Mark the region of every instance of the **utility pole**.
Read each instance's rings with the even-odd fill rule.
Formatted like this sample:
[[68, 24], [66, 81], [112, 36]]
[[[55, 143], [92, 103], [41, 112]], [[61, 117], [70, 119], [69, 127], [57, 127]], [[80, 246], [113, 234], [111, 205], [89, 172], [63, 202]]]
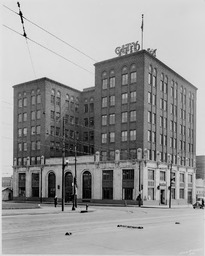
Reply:
[[63, 132], [62, 136], [63, 134], [63, 138], [62, 153], [62, 211], [64, 211], [64, 177], [65, 161], [65, 141], [64, 126], [64, 116], [63, 119]]
[[169, 200], [169, 208], [171, 208], [171, 202], [172, 194], [171, 196], [172, 188], [172, 180], [173, 182], [172, 173], [172, 163], [171, 161], [170, 168], [170, 187]]
[[72, 210], [76, 210], [74, 209], [77, 208], [77, 168], [76, 164], [77, 160], [76, 139], [76, 131], [75, 129], [74, 136], [74, 144], [75, 142], [74, 149], [75, 165], [75, 173], [73, 185], [73, 203]]

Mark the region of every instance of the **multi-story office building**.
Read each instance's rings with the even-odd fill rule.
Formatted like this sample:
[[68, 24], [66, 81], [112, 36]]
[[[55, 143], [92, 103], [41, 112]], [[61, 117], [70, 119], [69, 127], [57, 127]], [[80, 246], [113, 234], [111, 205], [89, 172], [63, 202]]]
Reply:
[[196, 177], [197, 179], [201, 179], [205, 180], [205, 155], [198, 155], [200, 156], [196, 156]]
[[[196, 88], [190, 83], [147, 51], [143, 50], [101, 62], [95, 64], [95, 87], [88, 88], [81, 92], [46, 78], [19, 85], [14, 86], [14, 177], [16, 181], [14, 191], [14, 198], [22, 194], [22, 187], [28, 198], [38, 194], [47, 199], [55, 194], [61, 195], [60, 179], [62, 179], [60, 170], [62, 165], [53, 163], [51, 158], [62, 156], [62, 135], [65, 135], [67, 156], [73, 155], [75, 144], [79, 155], [95, 154], [95, 160], [88, 159], [88, 164], [83, 157], [84, 167], [79, 157], [79, 167], [77, 171], [78, 199], [101, 200], [112, 200], [116, 201], [127, 200], [133, 201], [140, 195], [145, 202], [168, 204], [170, 184], [173, 173], [175, 177], [175, 182], [172, 186], [172, 197], [175, 203], [191, 202], [195, 197], [195, 163], [196, 141]], [[67, 191], [72, 191], [72, 178], [74, 174], [73, 159], [67, 172]], [[34, 185], [35, 176], [31, 177], [26, 171], [29, 167], [36, 175], [37, 190]]]

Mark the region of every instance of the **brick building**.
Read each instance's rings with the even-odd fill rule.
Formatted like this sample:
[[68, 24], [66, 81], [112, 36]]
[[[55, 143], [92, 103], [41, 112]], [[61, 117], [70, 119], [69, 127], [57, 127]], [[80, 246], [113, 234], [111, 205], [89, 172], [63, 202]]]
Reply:
[[[66, 156], [72, 156], [76, 144], [78, 156], [95, 154], [95, 158], [87, 164], [84, 157], [84, 166], [77, 166], [77, 172], [78, 196], [79, 200], [111, 200], [115, 201], [128, 200], [133, 203], [140, 194], [145, 203], [168, 204], [170, 181], [175, 174], [175, 182], [172, 187], [172, 198], [175, 203], [190, 203], [195, 197], [195, 165], [196, 143], [196, 94], [197, 88], [190, 83], [147, 51], [143, 50], [101, 62], [95, 64], [95, 87], [84, 89], [82, 92], [45, 78], [14, 86], [14, 177], [15, 181], [14, 197], [24, 196], [29, 197], [39, 196], [39, 190], [44, 198], [51, 198], [57, 193], [61, 195], [61, 186], [55, 182], [62, 179], [60, 170], [62, 165], [50, 165], [51, 158], [62, 156], [62, 135], [66, 136], [65, 141]], [[67, 172], [66, 191], [72, 191], [73, 170]]]

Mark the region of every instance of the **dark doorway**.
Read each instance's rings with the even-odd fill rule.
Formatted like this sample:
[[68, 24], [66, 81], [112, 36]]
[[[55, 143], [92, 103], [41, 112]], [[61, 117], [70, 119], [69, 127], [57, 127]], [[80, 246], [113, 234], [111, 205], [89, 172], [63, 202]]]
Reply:
[[71, 172], [67, 172], [65, 175], [65, 202], [73, 201], [72, 200], [72, 196], [73, 190], [72, 192], [73, 187], [72, 186], [73, 180], [73, 176]]
[[85, 171], [83, 174], [83, 199], [91, 199], [91, 186], [92, 182], [91, 184], [92, 180], [91, 173], [89, 171]]
[[161, 204], [165, 204], [165, 190], [160, 190], [160, 202]]
[[48, 179], [48, 197], [55, 197], [56, 191], [56, 178], [54, 173], [52, 171], [50, 174], [49, 172]]

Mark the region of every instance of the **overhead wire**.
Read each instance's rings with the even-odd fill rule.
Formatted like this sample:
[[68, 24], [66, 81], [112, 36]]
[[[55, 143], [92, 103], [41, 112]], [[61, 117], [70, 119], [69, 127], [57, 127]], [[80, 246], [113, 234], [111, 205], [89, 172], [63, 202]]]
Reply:
[[[40, 29], [45, 32], [52, 36], [63, 43], [77, 51], [85, 56], [95, 62], [97, 62], [97, 60], [96, 60], [87, 54], [77, 48], [73, 46], [69, 43], [52, 33], [45, 29], [41, 26], [32, 21], [24, 16], [22, 16], [23, 18], [24, 19]], [[6, 8], [12, 12], [18, 15], [20, 14], [16, 12], [7, 6], [6, 5], [2, 5]]]

